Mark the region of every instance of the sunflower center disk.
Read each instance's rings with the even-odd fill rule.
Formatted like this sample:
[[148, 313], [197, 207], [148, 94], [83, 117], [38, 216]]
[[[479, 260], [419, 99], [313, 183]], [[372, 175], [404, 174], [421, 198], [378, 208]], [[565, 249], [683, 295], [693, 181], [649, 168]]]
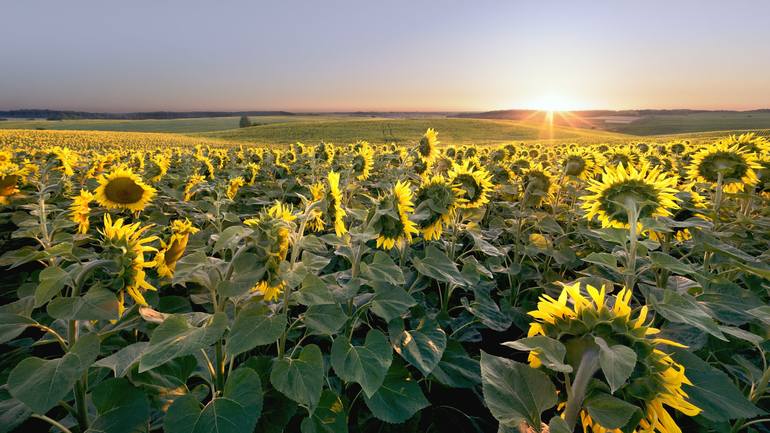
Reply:
[[105, 188], [105, 194], [108, 199], [113, 202], [123, 204], [129, 204], [139, 202], [143, 196], [144, 192], [142, 187], [129, 178], [117, 178], [110, 181]]
[[658, 206], [658, 197], [653, 187], [640, 181], [626, 181], [626, 182], [615, 184], [606, 190], [600, 200], [600, 207], [611, 219], [625, 224], [628, 223], [628, 203], [634, 203], [639, 213], [639, 218], [647, 218], [652, 216]]

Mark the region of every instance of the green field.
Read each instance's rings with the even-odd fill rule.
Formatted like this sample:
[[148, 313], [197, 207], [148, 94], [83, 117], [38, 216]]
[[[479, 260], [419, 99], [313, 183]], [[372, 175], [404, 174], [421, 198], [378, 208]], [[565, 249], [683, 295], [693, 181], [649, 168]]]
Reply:
[[138, 132], [166, 132], [255, 144], [288, 144], [296, 142], [315, 143], [322, 141], [337, 143], [349, 143], [364, 139], [374, 144], [388, 143], [411, 143], [418, 139], [427, 128], [434, 128], [440, 133], [439, 138], [444, 144], [463, 145], [477, 144], [481, 145], [517, 142], [561, 142], [590, 143], [603, 142], [614, 143], [640, 140], [659, 141], [682, 139], [704, 141], [731, 134], [754, 130], [764, 135], [770, 134], [770, 113], [700, 113], [687, 115], [646, 116], [628, 124], [593, 124], [593, 128], [575, 128], [548, 124], [539, 120], [527, 121], [479, 119], [416, 115], [409, 117], [382, 117], [347, 115], [250, 116], [250, 120], [257, 126], [238, 128], [239, 117], [218, 117], [158, 120], [8, 120], [0, 121], [0, 129], [92, 130]]
[[627, 124], [608, 124], [604, 128], [626, 134], [643, 136], [714, 131], [762, 129], [770, 129], [770, 113], [758, 112], [749, 113], [735, 112], [709, 112], [707, 113], [697, 113], [681, 115], [658, 115], [644, 116], [639, 119]]
[[[0, 121], [0, 129], [33, 129], [56, 130], [91, 130], [137, 132], [196, 133], [210, 131], [226, 130], [238, 127], [240, 117], [205, 117], [199, 118], [164, 119], [160, 120], [102, 120], [84, 119], [55, 121], [45, 120], [19, 120], [11, 119]], [[251, 116], [250, 120], [254, 123], [262, 125], [274, 123], [305, 122], [322, 121], [328, 119], [335, 119], [339, 117], [304, 115], [295, 116]]]
[[428, 128], [434, 128], [440, 133], [439, 138], [445, 144], [484, 144], [507, 143], [515, 141], [549, 141], [554, 140], [574, 142], [586, 142], [627, 140], [632, 138], [625, 135], [602, 131], [562, 127], [551, 128], [542, 124], [512, 121], [450, 118], [391, 119], [381, 118], [350, 118], [342, 120], [282, 123], [198, 134], [205, 137], [260, 144], [287, 144], [299, 141], [309, 143], [323, 141], [335, 143], [347, 143], [359, 140], [366, 140], [372, 143], [406, 143], [415, 141]]

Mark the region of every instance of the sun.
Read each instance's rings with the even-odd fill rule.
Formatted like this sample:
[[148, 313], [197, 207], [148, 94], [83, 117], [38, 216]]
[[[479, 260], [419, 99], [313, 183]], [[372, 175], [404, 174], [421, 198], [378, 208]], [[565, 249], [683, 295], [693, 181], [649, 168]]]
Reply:
[[546, 94], [536, 99], [531, 105], [532, 109], [539, 111], [547, 112], [551, 113], [556, 112], [563, 112], [572, 111], [577, 109], [577, 104], [565, 96], [556, 94]]

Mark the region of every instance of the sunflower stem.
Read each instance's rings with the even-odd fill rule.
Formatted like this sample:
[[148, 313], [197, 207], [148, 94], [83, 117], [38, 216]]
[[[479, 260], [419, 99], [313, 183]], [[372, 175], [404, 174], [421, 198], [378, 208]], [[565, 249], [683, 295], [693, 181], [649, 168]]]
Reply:
[[590, 380], [599, 369], [599, 358], [597, 349], [592, 348], [584, 352], [574, 378], [570, 391], [564, 414], [565, 420], [569, 427], [569, 431], [574, 431], [579, 413], [583, 403], [587, 389]]
[[629, 247], [627, 251], [626, 278], [625, 285], [630, 290], [634, 288], [636, 277], [636, 262], [638, 234], [637, 233], [638, 215], [636, 203], [633, 199], [628, 199], [626, 203], [626, 208], [628, 213], [629, 233]]
[[[290, 270], [293, 271], [301, 249], [301, 243], [309, 216], [312, 209], [314, 209], [317, 202], [314, 202], [307, 205], [303, 214], [302, 219], [297, 231], [294, 236], [291, 256], [290, 261]], [[278, 356], [281, 357], [285, 354], [285, 347], [289, 329], [290, 328], [285, 329], [280, 338], [278, 345]], [[282, 309], [284, 317], [288, 317], [289, 300], [290, 291], [287, 286], [284, 290], [283, 304]]]

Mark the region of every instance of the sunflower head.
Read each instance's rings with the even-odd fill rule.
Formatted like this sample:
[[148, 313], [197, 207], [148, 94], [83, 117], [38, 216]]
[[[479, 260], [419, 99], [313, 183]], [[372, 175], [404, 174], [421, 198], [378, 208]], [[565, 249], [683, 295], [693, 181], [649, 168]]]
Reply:
[[327, 215], [329, 215], [333, 221], [336, 235], [341, 236], [347, 232], [344, 222], [344, 217], [347, 215], [342, 206], [342, 195], [340, 187], [340, 172], [330, 171], [327, 178], [329, 190], [327, 197]]
[[254, 231], [257, 261], [257, 266], [261, 266], [264, 270], [263, 276], [252, 289], [252, 291], [261, 293], [266, 300], [275, 300], [286, 285], [281, 270], [281, 265], [286, 259], [291, 241], [291, 230], [296, 217], [289, 206], [276, 201], [273, 206], [261, 212], [258, 217], [247, 220], [243, 222]]
[[412, 236], [418, 233], [415, 223], [409, 219], [409, 215], [414, 209], [412, 199], [412, 193], [408, 183], [399, 181], [393, 188], [390, 193], [380, 198], [375, 213], [373, 225], [374, 229], [378, 234], [376, 241], [376, 247], [389, 250], [396, 246], [400, 247], [412, 241]]
[[137, 212], [143, 210], [150, 202], [153, 198], [156, 192], [155, 188], [145, 184], [140, 177], [133, 173], [132, 169], [125, 167], [119, 167], [107, 175], [102, 175], [99, 180], [99, 185], [95, 191], [95, 200], [102, 206], [108, 209], [126, 209]]
[[663, 173], [657, 168], [650, 168], [648, 164], [643, 164], [641, 168], [631, 167], [627, 169], [622, 165], [615, 167], [607, 167], [601, 177], [600, 181], [590, 180], [587, 190], [594, 194], [581, 197], [587, 219], [598, 218], [603, 227], [629, 228], [629, 212], [636, 212], [638, 218], [647, 218], [671, 215], [670, 209], [678, 209], [676, 193], [677, 178]]
[[587, 156], [584, 152], [577, 150], [571, 150], [562, 158], [562, 168], [564, 175], [570, 177], [568, 178], [586, 180], [594, 175], [594, 168], [593, 159]]
[[94, 199], [94, 195], [85, 188], [80, 191], [78, 196], [74, 197], [71, 206], [70, 206], [72, 221], [78, 224], [78, 234], [84, 234], [88, 231], [90, 210], [89, 205]]
[[688, 170], [690, 179], [699, 182], [717, 184], [721, 180], [725, 192], [732, 193], [743, 191], [745, 187], [752, 187], [757, 184], [758, 180], [755, 170], [761, 169], [755, 154], [750, 152], [744, 147], [728, 139], [709, 146], [695, 153], [692, 157]]
[[471, 166], [471, 161], [467, 160], [462, 164], [455, 164], [448, 174], [449, 182], [460, 190], [461, 194], [459, 198], [458, 207], [471, 209], [481, 207], [489, 202], [493, 187], [491, 176], [482, 166], [475, 169]]
[[[673, 360], [660, 346], [685, 347], [678, 343], [655, 337], [660, 331], [647, 324], [648, 306], [642, 306], [634, 316], [630, 303], [632, 291], [624, 288], [614, 297], [607, 296], [605, 288], [597, 289], [589, 285], [582, 292], [580, 282], [570, 285], [565, 285], [557, 298], [542, 294], [535, 310], [528, 313], [534, 320], [530, 325], [528, 337], [543, 336], [556, 340], [566, 348], [567, 354], [565, 362], [575, 373], [582, 360], [597, 357], [599, 352], [609, 345], [621, 344], [635, 353], [635, 365], [630, 375], [623, 383], [614, 385], [613, 395], [640, 408], [640, 415], [629, 420], [623, 431], [657, 431], [663, 433], [676, 433], [681, 432], [663, 405], [664, 404], [689, 416], [696, 416], [701, 410], [688, 401], [682, 386], [690, 383], [685, 375], [684, 367]], [[585, 431], [604, 432], [611, 431], [592, 419], [587, 410], [583, 409], [580, 416]], [[539, 368], [543, 365], [536, 349], [529, 352], [529, 362], [532, 367]], [[603, 393], [607, 385], [589, 388], [589, 398], [595, 393]], [[597, 365], [594, 370], [594, 380], [602, 381], [603, 375]]]
[[524, 196], [523, 201], [527, 206], [538, 206], [547, 198], [551, 196], [556, 186], [552, 178], [550, 173], [541, 163], [533, 164], [530, 168], [523, 171], [521, 176], [523, 192]]
[[356, 144], [357, 149], [352, 163], [353, 171], [356, 176], [356, 179], [361, 180], [367, 180], [374, 165], [374, 152], [368, 142], [364, 141], [361, 141]]
[[444, 176], [437, 175], [432, 177], [425, 177], [416, 193], [416, 197], [417, 207], [414, 214], [414, 220], [416, 221], [418, 229], [422, 232], [426, 240], [438, 240], [442, 233], [444, 226], [450, 224], [455, 215], [458, 202], [461, 191], [450, 183]]
[[140, 227], [140, 223], [125, 224], [123, 218], [113, 221], [109, 214], [104, 214], [104, 227], [100, 231], [102, 239], [103, 256], [113, 259], [119, 264], [119, 270], [114, 279], [114, 288], [118, 291], [127, 293], [138, 305], [147, 306], [147, 303], [142, 293], [147, 290], [157, 290], [146, 279], [146, 273], [145, 269], [154, 267], [155, 263], [151, 261], [145, 261], [145, 253], [158, 251], [154, 248], [145, 244], [158, 240], [156, 236], [142, 237], [150, 226]]
[[228, 186], [226, 193], [227, 197], [231, 200], [234, 200], [240, 188], [245, 185], [245, 181], [243, 177], [239, 176], [234, 178], [229, 181]]
[[171, 225], [172, 234], [168, 242], [161, 241], [161, 248], [156, 255], [155, 262], [158, 273], [160, 276], [169, 278], [173, 277], [177, 261], [181, 258], [185, 251], [190, 235], [196, 233], [200, 230], [195, 228], [189, 220], [174, 220]]
[[437, 138], [438, 133], [433, 129], [429, 128], [421, 138], [417, 149], [421, 159], [422, 159], [429, 163], [433, 161], [438, 154], [438, 150], [437, 145], [440, 143]]

